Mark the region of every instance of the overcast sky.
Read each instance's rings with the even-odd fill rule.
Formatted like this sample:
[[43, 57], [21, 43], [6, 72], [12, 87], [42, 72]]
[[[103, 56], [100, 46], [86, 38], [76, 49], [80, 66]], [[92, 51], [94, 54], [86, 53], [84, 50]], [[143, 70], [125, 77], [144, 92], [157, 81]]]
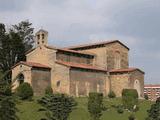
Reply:
[[49, 43], [55, 46], [59, 46], [60, 47], [91, 42], [118, 39], [127, 45], [130, 49], [130, 67], [137, 67], [141, 69], [146, 72], [145, 79], [145, 83], [152, 83], [150, 84], [159, 83], [160, 85], [160, 0], [0, 0], [0, 22], [4, 23], [8, 25], [15, 24], [23, 20], [29, 19], [36, 31], [41, 28], [49, 31]]

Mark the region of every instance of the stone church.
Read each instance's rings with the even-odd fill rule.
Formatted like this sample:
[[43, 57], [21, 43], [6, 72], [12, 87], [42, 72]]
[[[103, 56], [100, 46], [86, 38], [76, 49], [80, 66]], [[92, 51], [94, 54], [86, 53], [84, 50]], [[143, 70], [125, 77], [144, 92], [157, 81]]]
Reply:
[[130, 88], [138, 90], [139, 97], [143, 97], [144, 79], [144, 72], [137, 68], [129, 68], [129, 60], [128, 56], [129, 52], [129, 48], [118, 40], [109, 41], [96, 43], [87, 44], [62, 48], [53, 47], [48, 45], [48, 32], [41, 29], [36, 33], [35, 38], [35, 42], [36, 44], [34, 49], [29, 50], [26, 54], [26, 61], [22, 61], [12, 67], [12, 75], [13, 85], [14, 85], [13, 89], [16, 89], [21, 83], [26, 82], [30, 83], [34, 91], [35, 95], [40, 95], [44, 93], [46, 87], [51, 86], [54, 92], [65, 93], [72, 96], [87, 96], [91, 92], [100, 92], [104, 94], [104, 95], [108, 95], [109, 91], [114, 91], [117, 96], [121, 96], [121, 93], [124, 88]]

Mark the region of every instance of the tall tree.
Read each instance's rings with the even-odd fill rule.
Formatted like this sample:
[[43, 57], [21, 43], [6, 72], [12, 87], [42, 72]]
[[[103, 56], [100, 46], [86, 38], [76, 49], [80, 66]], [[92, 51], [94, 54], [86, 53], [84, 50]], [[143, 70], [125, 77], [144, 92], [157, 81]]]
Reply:
[[[22, 39], [19, 34], [14, 31], [11, 29], [10, 28], [9, 32], [6, 32], [5, 26], [4, 24], [0, 24], [0, 68], [2, 71], [3, 72], [9, 71], [13, 65], [20, 61], [26, 60], [25, 59], [25, 44], [24, 44]], [[7, 79], [10, 79], [11, 74], [8, 74], [7, 77]]]
[[17, 33], [18, 33], [21, 38], [22, 39], [25, 46], [25, 51], [27, 51], [33, 47], [34, 39], [34, 34], [33, 36], [34, 28], [32, 27], [32, 23], [29, 22], [29, 20], [24, 20], [26, 21], [21, 21], [19, 24], [15, 25], [13, 25], [13, 30]]

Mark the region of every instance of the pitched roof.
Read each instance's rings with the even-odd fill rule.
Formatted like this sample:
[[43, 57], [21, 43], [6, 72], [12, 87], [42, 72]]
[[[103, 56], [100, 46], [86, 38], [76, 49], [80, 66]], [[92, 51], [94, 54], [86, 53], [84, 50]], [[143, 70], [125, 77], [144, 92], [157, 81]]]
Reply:
[[60, 51], [72, 53], [81, 54], [85, 55], [94, 56], [95, 54], [87, 52], [84, 52], [72, 50], [60, 48], [56, 48], [51, 46], [46, 45], [48, 46], [45, 45], [46, 48], [53, 49]]
[[74, 46], [66, 47], [66, 49], [77, 49], [81, 48], [92, 47], [101, 45], [105, 45], [117, 42], [121, 44], [123, 46], [129, 50], [129, 48], [121, 42], [118, 40], [112, 40], [110, 41], [99, 42], [95, 43], [85, 44]]
[[38, 63], [32, 62], [28, 62], [20, 61], [19, 63], [15, 64], [12, 68], [12, 69], [21, 64], [31, 67], [35, 67], [44, 68], [51, 69], [51, 68], [45, 65]]
[[56, 63], [67, 66], [67, 67], [78, 68], [84, 69], [93, 70], [105, 72], [107, 72], [107, 70], [105, 69], [100, 68], [95, 66], [84, 64], [75, 63], [71, 62], [57, 61], [56, 62]]
[[128, 72], [132, 72], [137, 70], [143, 73], [143, 74], [145, 73], [141, 70], [137, 68], [127, 68], [125, 69], [116, 69], [110, 70], [110, 73], [121, 73]]
[[25, 52], [25, 56], [26, 55], [35, 50], [35, 48], [33, 48]]

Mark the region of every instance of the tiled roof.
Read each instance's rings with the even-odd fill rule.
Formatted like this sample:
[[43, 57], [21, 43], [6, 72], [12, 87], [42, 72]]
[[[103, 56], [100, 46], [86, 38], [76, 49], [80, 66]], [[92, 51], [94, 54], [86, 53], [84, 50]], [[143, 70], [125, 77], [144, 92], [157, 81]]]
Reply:
[[47, 66], [39, 63], [31, 62], [26, 62], [22, 61], [18, 63], [13, 66], [12, 69], [17, 66], [21, 64], [31, 67], [35, 67], [44, 68], [50, 69], [51, 68]]
[[95, 43], [85, 44], [75, 46], [67, 47], [65, 48], [68, 49], [76, 49], [89, 47], [103, 45], [105, 45], [117, 42], [119, 43], [129, 50], [129, 48], [118, 40], [113, 40], [111, 41], [99, 42]]
[[26, 52], [25, 51], [25, 55], [26, 55], [35, 50], [35, 48], [31, 49]]
[[95, 66], [84, 64], [75, 63], [71, 62], [57, 61], [56, 62], [56, 63], [67, 66], [68, 67], [79, 68], [84, 69], [93, 70], [106, 72], [108, 71], [105, 69], [100, 68]]
[[128, 72], [132, 72], [137, 70], [143, 73], [143, 74], [145, 73], [141, 70], [137, 68], [127, 68], [125, 69], [114, 69], [109, 72], [112, 73], [119, 73]]
[[155, 85], [151, 84], [147, 84], [149, 85], [144, 85], [145, 88], [149, 88], [152, 87], [157, 88], [155, 87], [160, 88], [160, 84], [153, 84]]
[[48, 46], [45, 46], [46, 48], [53, 49], [60, 51], [68, 52], [73, 53], [86, 55], [92, 56], [96, 55], [88, 52], [83, 52], [72, 50], [60, 48], [56, 48], [51, 46], [46, 45]]

